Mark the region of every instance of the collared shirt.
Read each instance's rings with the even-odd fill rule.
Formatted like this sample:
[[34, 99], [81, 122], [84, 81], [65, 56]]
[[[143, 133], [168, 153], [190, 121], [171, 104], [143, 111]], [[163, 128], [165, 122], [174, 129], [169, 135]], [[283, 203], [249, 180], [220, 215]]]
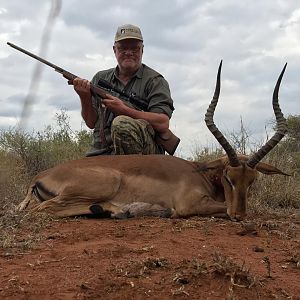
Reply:
[[[133, 94], [147, 102], [147, 108], [143, 111], [158, 113], [165, 113], [170, 119], [174, 109], [169, 87], [168, 83], [162, 75], [144, 64], [143, 63], [136, 73], [129, 82], [125, 86], [118, 78], [118, 67], [100, 71], [93, 76], [92, 83], [97, 86], [100, 78], [106, 80], [116, 88], [128, 94]], [[100, 103], [99, 99], [93, 97], [92, 99], [94, 108], [98, 113], [98, 118], [95, 125], [93, 136], [93, 147], [92, 152], [106, 148], [107, 145], [102, 145], [100, 135], [100, 128], [102, 121], [100, 117], [99, 107]], [[105, 136], [109, 147], [112, 148], [111, 133], [110, 129], [112, 121], [115, 117], [113, 113], [107, 109], [105, 109], [104, 118], [105, 118], [104, 127]], [[115, 96], [122, 98], [119, 94], [112, 94]], [[140, 107], [141, 110], [145, 107]]]

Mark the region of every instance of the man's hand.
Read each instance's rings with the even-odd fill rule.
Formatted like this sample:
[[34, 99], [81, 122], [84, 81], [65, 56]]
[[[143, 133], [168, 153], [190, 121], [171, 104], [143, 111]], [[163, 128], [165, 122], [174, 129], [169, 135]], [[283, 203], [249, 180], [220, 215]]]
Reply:
[[167, 140], [170, 138], [168, 130], [169, 128], [169, 118], [166, 114], [162, 113], [146, 112], [138, 110], [130, 106], [128, 106], [121, 100], [117, 97], [115, 97], [109, 94], [106, 94], [106, 98], [102, 100], [102, 104], [108, 108], [116, 115], [123, 115], [128, 116], [135, 119], [142, 119], [150, 123], [154, 130], [160, 134], [162, 138]]
[[73, 83], [74, 89], [79, 96], [80, 98], [84, 99], [88, 98], [88, 100], [91, 96], [90, 86], [90, 82], [88, 80], [79, 78], [75, 78], [73, 81]]
[[81, 103], [81, 112], [83, 119], [84, 119], [87, 126], [92, 129], [96, 126], [95, 125], [97, 118], [97, 114], [94, 108], [93, 108], [91, 99], [92, 97], [90, 87], [91, 85], [89, 81], [84, 79], [79, 78], [75, 78], [72, 83], [77, 94], [79, 95]]
[[129, 107], [121, 100], [120, 99], [109, 94], [106, 94], [106, 98], [104, 99], [102, 99], [102, 104], [106, 107], [110, 109], [115, 115], [127, 115]]

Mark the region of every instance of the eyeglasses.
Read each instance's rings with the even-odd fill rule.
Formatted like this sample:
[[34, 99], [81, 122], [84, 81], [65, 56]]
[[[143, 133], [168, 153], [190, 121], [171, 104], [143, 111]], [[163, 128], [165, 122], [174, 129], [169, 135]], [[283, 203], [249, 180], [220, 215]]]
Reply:
[[117, 47], [118, 51], [124, 54], [125, 53], [128, 51], [132, 52], [134, 54], [138, 53], [141, 49], [141, 47], [140, 46], [132, 47], [117, 46], [116, 49]]

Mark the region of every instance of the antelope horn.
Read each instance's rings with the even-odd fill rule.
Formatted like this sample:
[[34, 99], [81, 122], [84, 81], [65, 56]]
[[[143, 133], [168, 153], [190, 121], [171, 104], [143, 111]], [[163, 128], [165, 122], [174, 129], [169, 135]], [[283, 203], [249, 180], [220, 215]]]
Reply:
[[222, 59], [221, 61], [218, 70], [216, 86], [213, 98], [209, 106], [205, 115], [205, 121], [208, 128], [218, 141], [225, 151], [227, 155], [229, 160], [229, 164], [234, 167], [236, 167], [240, 165], [240, 164], [239, 160], [235, 151], [228, 142], [223, 135], [219, 130], [214, 123], [213, 118], [214, 112], [218, 102], [220, 91], [220, 80], [222, 64]]
[[255, 153], [253, 155], [248, 161], [247, 164], [249, 167], [254, 168], [263, 158], [266, 155], [275, 147], [284, 136], [286, 134], [287, 130], [287, 125], [286, 120], [283, 115], [280, 108], [279, 104], [278, 93], [283, 75], [285, 71], [287, 64], [288, 63], [286, 63], [277, 81], [273, 94], [273, 101], [272, 101], [274, 113], [276, 118], [277, 125], [277, 129], [276, 132], [269, 141], [268, 140], [264, 146], [263, 146]]

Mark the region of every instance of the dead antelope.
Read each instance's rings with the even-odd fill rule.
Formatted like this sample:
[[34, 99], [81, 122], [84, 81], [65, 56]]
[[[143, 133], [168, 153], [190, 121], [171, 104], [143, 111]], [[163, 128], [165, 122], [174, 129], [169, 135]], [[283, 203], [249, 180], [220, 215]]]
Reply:
[[204, 118], [209, 129], [226, 152], [226, 156], [212, 161], [204, 162], [193, 162], [172, 156], [154, 155], [98, 156], [67, 162], [39, 173], [31, 182], [26, 199], [19, 205], [18, 210], [31, 209], [35, 211], [42, 211], [59, 216], [70, 216], [96, 213], [105, 211], [116, 217], [120, 216], [133, 203], [143, 203], [151, 207], [161, 207], [170, 211], [172, 217], [186, 217], [195, 215], [224, 217], [228, 215], [231, 219], [240, 220], [246, 216], [247, 197], [248, 189], [260, 172], [267, 175], [279, 174], [288, 175], [275, 167], [266, 163], [260, 162], [265, 155], [270, 152], [283, 137], [287, 129], [286, 123], [278, 103], [278, 93], [280, 85], [286, 66], [286, 64], [279, 77], [273, 93], [273, 107], [277, 122], [277, 130], [273, 137], [260, 149], [250, 157], [238, 155], [215, 125], [213, 119], [220, 92], [221, 61], [218, 71], [215, 93]]

